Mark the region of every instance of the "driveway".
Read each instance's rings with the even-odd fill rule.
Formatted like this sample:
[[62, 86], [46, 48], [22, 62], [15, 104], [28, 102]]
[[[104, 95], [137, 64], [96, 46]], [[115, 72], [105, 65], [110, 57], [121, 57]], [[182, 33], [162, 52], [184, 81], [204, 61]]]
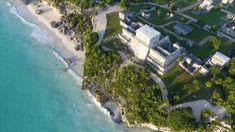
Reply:
[[110, 6], [104, 9], [99, 10], [97, 11], [97, 15], [94, 17], [92, 23], [93, 21], [93, 27], [94, 25], [93, 32], [97, 32], [99, 36], [99, 39], [97, 43], [100, 43], [102, 40], [106, 30], [107, 20], [106, 15], [113, 12], [119, 12], [124, 10], [118, 5], [112, 5], [114, 6]]
[[188, 107], [192, 108], [193, 114], [196, 120], [199, 121], [200, 119], [201, 111], [206, 108], [211, 110], [215, 112], [217, 116], [221, 119], [223, 119], [224, 116], [228, 115], [227, 111], [226, 110], [223, 106], [214, 106], [209, 102], [206, 100], [199, 100], [195, 101], [187, 102], [173, 106], [172, 105], [170, 109], [173, 110], [179, 108], [188, 108]]

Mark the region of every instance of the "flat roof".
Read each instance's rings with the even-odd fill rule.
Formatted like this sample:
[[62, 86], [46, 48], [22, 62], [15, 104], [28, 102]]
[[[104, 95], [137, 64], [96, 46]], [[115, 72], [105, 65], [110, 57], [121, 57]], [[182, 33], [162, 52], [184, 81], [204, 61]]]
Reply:
[[150, 40], [155, 37], [159, 35], [161, 35], [161, 33], [151, 27], [147, 25], [145, 25], [136, 30], [136, 32], [140, 33], [142, 37], [147, 39]]
[[223, 54], [219, 52], [216, 52], [213, 57], [216, 57], [220, 59], [225, 62], [227, 62], [231, 59], [230, 58]]

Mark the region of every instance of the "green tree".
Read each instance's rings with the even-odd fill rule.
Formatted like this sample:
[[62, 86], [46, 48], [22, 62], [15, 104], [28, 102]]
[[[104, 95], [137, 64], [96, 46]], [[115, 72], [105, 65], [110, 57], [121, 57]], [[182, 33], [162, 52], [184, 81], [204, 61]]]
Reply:
[[230, 60], [229, 65], [229, 73], [234, 76], [235, 74], [235, 57], [234, 57]]
[[182, 109], [178, 109], [171, 111], [169, 115], [168, 116], [166, 121], [168, 126], [169, 126], [176, 131], [180, 131], [184, 130], [189, 131], [193, 129], [193, 125], [194, 121], [195, 121], [193, 117], [192, 110], [189, 108], [180, 108]]
[[129, 4], [127, 0], [121, 0], [120, 5], [122, 8], [128, 8], [129, 6]]
[[220, 48], [221, 44], [221, 43], [220, 39], [219, 39], [215, 37], [214, 37], [209, 41], [212, 47], [216, 50], [218, 50]]
[[215, 112], [214, 112], [209, 109], [203, 109], [201, 112], [201, 118], [200, 116], [201, 121], [209, 121], [209, 117], [212, 117], [216, 115]]
[[179, 95], [175, 95], [173, 98], [174, 103], [179, 103], [179, 102], [181, 99]]
[[212, 86], [213, 85], [211, 81], [207, 81], [205, 85], [206, 85], [206, 87], [210, 89]]
[[210, 70], [213, 77], [214, 78], [212, 78], [214, 82], [216, 78], [219, 74], [220, 73], [220, 69], [218, 67], [214, 66], [213, 68], [212, 66]]

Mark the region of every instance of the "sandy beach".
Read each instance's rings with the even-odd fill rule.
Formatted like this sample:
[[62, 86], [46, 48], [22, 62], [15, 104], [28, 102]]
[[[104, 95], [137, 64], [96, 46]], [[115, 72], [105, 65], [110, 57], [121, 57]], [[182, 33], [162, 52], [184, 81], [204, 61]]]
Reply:
[[[42, 2], [39, 7], [35, 5], [32, 3], [28, 5], [25, 5], [18, 0], [17, 1], [13, 3], [16, 8], [18, 14], [28, 21], [34, 24], [36, 24], [41, 31], [44, 31], [47, 36], [47, 37], [52, 39], [52, 44], [50, 44], [53, 50], [57, 57], [61, 56], [61, 57], [65, 59], [68, 58], [72, 58], [74, 64], [71, 68], [70, 72], [72, 72], [72, 74], [76, 74], [81, 77], [77, 78], [80, 84], [82, 82], [83, 70], [84, 56], [84, 52], [80, 51], [75, 51], [74, 47], [75, 45], [75, 41], [69, 39], [69, 37], [59, 32], [59, 30], [51, 27], [51, 21], [56, 21], [60, 20], [61, 14], [53, 7], [47, 4], [47, 2]], [[36, 13], [35, 9], [39, 9], [43, 11], [43, 13], [39, 15]]]

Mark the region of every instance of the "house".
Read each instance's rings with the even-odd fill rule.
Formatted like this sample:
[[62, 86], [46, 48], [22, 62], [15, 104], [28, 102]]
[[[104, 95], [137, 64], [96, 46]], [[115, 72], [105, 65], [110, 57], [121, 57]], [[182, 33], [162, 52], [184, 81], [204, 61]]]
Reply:
[[143, 62], [147, 62], [151, 66], [160, 74], [162, 75], [169, 70], [176, 64], [178, 56], [180, 56], [182, 48], [176, 44], [172, 44], [169, 39], [169, 37], [165, 37], [161, 36], [161, 33], [148, 25], [143, 25], [140, 23], [134, 23], [136, 24], [131, 24], [122, 28], [122, 34], [119, 34], [119, 38], [125, 43], [126, 43], [129, 48], [134, 54], [137, 58]]
[[213, 1], [214, 0], [205, 0], [198, 6], [202, 9], [205, 9], [209, 11], [214, 8]]
[[221, 70], [230, 60], [230, 58], [223, 54], [219, 52], [217, 52], [211, 57], [210, 57], [203, 67], [200, 69], [200, 73], [204, 74], [202, 75], [206, 75], [208, 74], [211, 67], [215, 66], [220, 68]]
[[202, 67], [201, 62], [202, 61], [193, 55], [191, 54], [189, 55], [188, 55], [185, 57], [183, 59], [179, 64], [182, 68], [186, 70], [189, 74], [193, 75]]
[[119, 12], [119, 17], [121, 20], [130, 19], [134, 17], [135, 17], [136, 13], [135, 12], [123, 11], [121, 12]]
[[216, 52], [208, 61], [207, 63], [213, 66], [217, 66], [221, 68], [227, 63], [230, 61], [230, 58], [223, 54], [219, 52]]
[[224, 32], [230, 36], [234, 38], [235, 38], [235, 21], [233, 21], [235, 20], [231, 21], [223, 25], [220, 29], [223, 33]]
[[143, 17], [146, 19], [149, 19], [151, 16], [151, 14], [149, 13], [142, 12], [141, 15]]
[[193, 29], [190, 25], [182, 23], [177, 23], [174, 27], [175, 32], [178, 34], [182, 35], [186, 35], [193, 31]]

